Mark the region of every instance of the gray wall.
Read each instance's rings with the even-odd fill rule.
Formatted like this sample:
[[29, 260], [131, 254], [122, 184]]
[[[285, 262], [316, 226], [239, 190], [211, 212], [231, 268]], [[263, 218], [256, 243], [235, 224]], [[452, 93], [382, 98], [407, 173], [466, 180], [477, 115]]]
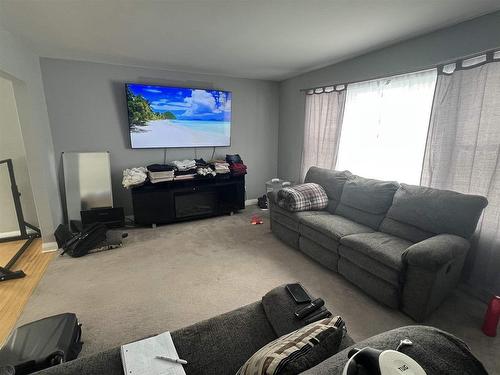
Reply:
[[278, 171], [279, 178], [298, 180], [301, 158], [301, 152], [303, 144], [304, 109], [305, 99], [300, 89], [336, 83], [342, 83], [369, 79], [382, 76], [419, 70], [446, 61], [494, 48], [500, 47], [500, 11], [435, 32], [371, 53], [304, 74], [281, 82], [280, 87], [280, 111]]
[[[131, 193], [121, 186], [122, 169], [146, 165], [163, 161], [163, 150], [133, 150], [129, 148], [129, 140], [124, 82], [138, 82], [171, 85], [214, 88], [232, 91], [232, 123], [230, 148], [217, 148], [216, 155], [223, 156], [227, 153], [239, 153], [249, 168], [247, 178], [247, 199], [253, 199], [265, 193], [264, 183], [277, 174], [277, 152], [279, 88], [278, 83], [258, 80], [239, 79], [217, 76], [94, 63], [42, 58], [41, 66], [58, 172], [61, 170], [60, 155], [62, 151], [110, 151], [114, 201], [116, 206], [124, 206], [127, 213], [131, 213]], [[195, 148], [167, 149], [167, 160], [190, 158], [195, 157]], [[212, 148], [197, 148], [197, 157], [211, 158]]]
[[27, 162], [39, 223], [42, 231], [42, 235], [45, 249], [51, 247], [54, 239], [53, 234], [55, 228], [62, 221], [59, 193], [56, 182], [53, 147], [40, 69], [39, 57], [24, 47], [22, 43], [0, 26], [0, 75], [12, 82], [25, 149]]

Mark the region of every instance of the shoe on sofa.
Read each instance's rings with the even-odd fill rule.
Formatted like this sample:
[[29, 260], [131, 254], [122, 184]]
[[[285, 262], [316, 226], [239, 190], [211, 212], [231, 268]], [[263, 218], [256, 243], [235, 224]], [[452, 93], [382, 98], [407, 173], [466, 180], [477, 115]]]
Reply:
[[323, 187], [329, 199], [327, 209], [319, 211], [290, 212], [278, 206], [277, 192], [269, 193], [271, 224], [272, 232], [285, 243], [302, 251], [330, 269], [342, 275], [378, 301], [393, 308], [399, 308], [415, 320], [422, 321], [440, 305], [458, 283], [470, 245], [470, 241], [480, 216], [487, 203], [485, 197], [443, 190], [364, 178], [345, 171], [337, 171], [311, 167], [306, 175], [305, 182], [317, 183]]

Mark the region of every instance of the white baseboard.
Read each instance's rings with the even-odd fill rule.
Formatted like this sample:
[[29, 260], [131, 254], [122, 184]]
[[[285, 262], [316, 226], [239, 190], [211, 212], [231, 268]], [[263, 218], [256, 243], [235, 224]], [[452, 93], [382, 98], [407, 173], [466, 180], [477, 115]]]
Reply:
[[254, 205], [256, 205], [258, 203], [258, 199], [249, 199], [245, 201], [245, 206]]
[[9, 237], [20, 236], [20, 232], [18, 229], [17, 231], [3, 232], [0, 233], [0, 238], [5, 238]]
[[[1, 232], [0, 233], [0, 238], [5, 238], [9, 237], [20, 236], [21, 234], [19, 230], [15, 230], [17, 231]], [[27, 234], [34, 233], [36, 232], [30, 228], [27, 228]]]
[[42, 253], [54, 252], [58, 250], [58, 246], [56, 242], [44, 242], [42, 245]]

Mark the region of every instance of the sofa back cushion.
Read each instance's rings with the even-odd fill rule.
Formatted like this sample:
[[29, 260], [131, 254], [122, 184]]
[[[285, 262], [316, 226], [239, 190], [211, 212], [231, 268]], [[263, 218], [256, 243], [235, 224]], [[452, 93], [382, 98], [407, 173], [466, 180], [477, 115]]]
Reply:
[[[441, 234], [445, 233], [457, 235], [469, 239], [474, 232], [481, 213], [488, 203], [486, 198], [481, 196], [465, 194], [447, 190], [443, 190], [413, 185], [402, 184], [394, 196], [393, 203], [386, 215], [387, 219], [382, 224], [380, 230], [384, 232], [402, 237], [415, 242], [427, 233], [429, 237], [434, 234]], [[413, 229], [405, 233], [401, 228]], [[409, 238], [415, 236], [418, 238]]]
[[334, 213], [370, 227], [374, 229], [378, 228], [386, 213], [392, 203], [393, 197], [399, 186], [398, 182], [390, 181], [384, 181], [365, 178], [353, 175], [345, 182], [340, 201]]
[[312, 166], [308, 171], [305, 178], [305, 183], [315, 183], [320, 185], [324, 188], [329, 200], [327, 210], [332, 214], [339, 203], [342, 193], [345, 182], [353, 175], [348, 171], [337, 171]]

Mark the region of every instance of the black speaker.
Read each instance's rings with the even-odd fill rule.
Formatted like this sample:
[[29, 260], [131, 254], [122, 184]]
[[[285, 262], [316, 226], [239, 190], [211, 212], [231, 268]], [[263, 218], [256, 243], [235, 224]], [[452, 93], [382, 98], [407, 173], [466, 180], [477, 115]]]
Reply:
[[124, 211], [122, 207], [116, 207], [114, 208], [96, 208], [89, 210], [81, 211], [81, 218], [83, 227], [96, 223], [101, 223], [105, 225], [109, 228], [117, 228], [125, 226], [125, 220]]

